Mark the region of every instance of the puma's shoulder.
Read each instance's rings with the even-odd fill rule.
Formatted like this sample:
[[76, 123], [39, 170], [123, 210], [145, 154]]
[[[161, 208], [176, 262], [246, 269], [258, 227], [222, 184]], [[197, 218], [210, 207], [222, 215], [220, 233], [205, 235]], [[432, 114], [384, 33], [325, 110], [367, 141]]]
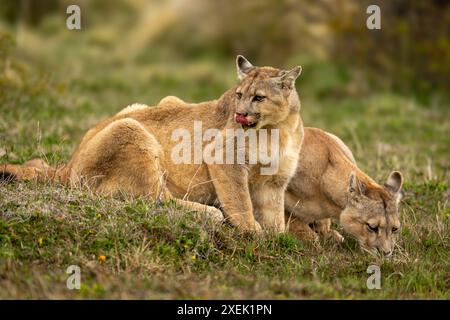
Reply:
[[352, 152], [348, 146], [337, 136], [331, 133], [327, 132], [325, 132], [326, 134], [334, 140], [337, 145], [348, 159], [355, 164], [356, 164], [356, 161]]
[[[167, 96], [163, 98], [162, 98], [157, 105], [158, 106], [164, 106], [175, 105], [186, 104], [183, 100], [175, 96]], [[145, 104], [138, 103], [134, 103], [134, 104], [129, 105], [116, 114], [116, 116], [124, 115], [132, 112], [149, 108], [149, 106]]]
[[325, 131], [318, 128], [306, 127], [305, 130], [303, 150], [306, 156], [312, 155], [315, 162], [320, 161], [319, 162], [333, 160], [333, 162], [339, 162], [349, 160], [354, 165], [356, 165], [356, 161], [350, 148], [337, 136], [331, 133]]
[[162, 98], [157, 105], [158, 107], [179, 106], [188, 106], [192, 107], [196, 106], [203, 107], [201, 106], [206, 107], [211, 109], [218, 106], [218, 100], [214, 100], [197, 103], [187, 102], [178, 97], [174, 96], [167, 96], [163, 98]]
[[127, 114], [135, 111], [144, 109], [149, 108], [149, 106], [144, 104], [139, 103], [135, 103], [126, 107], [116, 114], [116, 116], [121, 115]]
[[[345, 145], [343, 141], [336, 136], [323, 130], [316, 128], [306, 127], [304, 130], [304, 138], [303, 145], [300, 152], [299, 161], [295, 177], [291, 181], [289, 188], [294, 194], [308, 195], [312, 199], [316, 199], [320, 189], [323, 194], [331, 195], [331, 198], [345, 196], [342, 191], [348, 180], [348, 173], [354, 171], [358, 170], [352, 154], [349, 148]], [[308, 180], [308, 183], [303, 183]]]
[[164, 106], [178, 104], [185, 104], [186, 102], [179, 98], [175, 96], [167, 96], [160, 100], [160, 101], [158, 104], [158, 106]]

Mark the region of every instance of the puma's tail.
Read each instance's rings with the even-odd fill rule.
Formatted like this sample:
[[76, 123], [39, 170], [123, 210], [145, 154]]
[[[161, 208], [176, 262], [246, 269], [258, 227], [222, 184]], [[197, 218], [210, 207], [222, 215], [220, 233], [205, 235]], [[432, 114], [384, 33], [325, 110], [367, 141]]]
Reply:
[[28, 181], [30, 180], [39, 181], [64, 182], [65, 171], [64, 166], [55, 167], [51, 167], [42, 160], [40, 159], [34, 159], [27, 162], [22, 165], [6, 164], [0, 164], [0, 181], [6, 182], [10, 182], [20, 180]]

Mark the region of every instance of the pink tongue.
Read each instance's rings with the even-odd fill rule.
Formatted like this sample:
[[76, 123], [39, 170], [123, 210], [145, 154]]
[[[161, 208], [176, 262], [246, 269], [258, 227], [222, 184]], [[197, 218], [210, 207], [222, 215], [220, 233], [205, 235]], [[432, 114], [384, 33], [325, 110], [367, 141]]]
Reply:
[[235, 117], [235, 121], [238, 123], [249, 126], [249, 122], [245, 116], [241, 115], [236, 115]]

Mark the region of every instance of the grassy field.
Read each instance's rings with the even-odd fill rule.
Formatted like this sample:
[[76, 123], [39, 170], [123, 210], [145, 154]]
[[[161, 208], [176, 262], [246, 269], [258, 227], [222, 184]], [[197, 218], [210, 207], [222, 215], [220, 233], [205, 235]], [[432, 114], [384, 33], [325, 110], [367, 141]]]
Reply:
[[[347, 237], [343, 245], [322, 239], [320, 247], [296, 239], [289, 234], [254, 237], [239, 235], [233, 228], [213, 225], [192, 212], [184, 212], [169, 202], [160, 206], [142, 199], [119, 200], [95, 196], [86, 191], [45, 184], [19, 183], [0, 185], [0, 298], [214, 298], [299, 299], [322, 298], [367, 299], [450, 298], [450, 161], [450, 107], [447, 100], [431, 97], [420, 102], [413, 97], [387, 92], [354, 93], [345, 71], [326, 63], [300, 56], [291, 58], [292, 65], [303, 64], [303, 73], [297, 84], [302, 102], [302, 115], [306, 125], [323, 128], [340, 136], [353, 150], [360, 167], [377, 180], [383, 182], [391, 170], [400, 170], [405, 176], [404, 196], [400, 210], [402, 226], [398, 249], [391, 258], [374, 257], [360, 251], [354, 241]], [[120, 50], [105, 50], [107, 35], [90, 34], [82, 37], [67, 33], [62, 39], [41, 39], [32, 33], [24, 33], [20, 50], [11, 51], [0, 84], [0, 163], [21, 163], [35, 157], [45, 158], [51, 164], [65, 163], [86, 130], [101, 119], [136, 101], [153, 105], [166, 95], [173, 94], [189, 101], [203, 101], [217, 97], [236, 82], [233, 58], [201, 57], [187, 61], [173, 58], [165, 52], [148, 52], [128, 61]], [[369, 290], [366, 286], [368, 265], [381, 266], [381, 290]], [[81, 269], [81, 290], [68, 290], [66, 268], [77, 264]]]

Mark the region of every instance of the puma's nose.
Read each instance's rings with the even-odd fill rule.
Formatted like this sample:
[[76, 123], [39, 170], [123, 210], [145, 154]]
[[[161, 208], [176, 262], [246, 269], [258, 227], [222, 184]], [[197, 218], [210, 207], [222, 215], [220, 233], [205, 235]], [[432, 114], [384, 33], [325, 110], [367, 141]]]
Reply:
[[389, 248], [390, 249], [386, 248], [377, 248], [378, 252], [388, 257], [392, 255], [393, 251], [393, 250]]

